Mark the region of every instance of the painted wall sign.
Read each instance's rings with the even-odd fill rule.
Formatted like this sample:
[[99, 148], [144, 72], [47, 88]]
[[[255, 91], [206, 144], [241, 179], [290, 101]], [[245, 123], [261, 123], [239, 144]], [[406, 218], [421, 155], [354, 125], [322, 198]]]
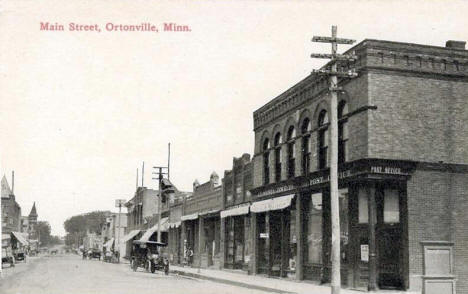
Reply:
[[269, 238], [269, 234], [267, 233], [260, 233], [260, 238], [266, 238], [264, 239]]

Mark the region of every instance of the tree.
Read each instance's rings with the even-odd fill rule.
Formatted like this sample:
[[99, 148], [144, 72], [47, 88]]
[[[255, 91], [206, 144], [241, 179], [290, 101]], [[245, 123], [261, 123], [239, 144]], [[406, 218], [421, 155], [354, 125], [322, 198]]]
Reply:
[[72, 244], [80, 245], [82, 242], [84, 236], [86, 236], [87, 232], [100, 234], [101, 230], [101, 226], [105, 221], [107, 215], [111, 212], [107, 211], [95, 211], [87, 213], [73, 216], [67, 219], [64, 223], [64, 227], [67, 234], [65, 240], [66, 245], [74, 245]]
[[50, 224], [46, 221], [38, 221], [36, 225], [36, 231], [38, 235], [40, 244], [42, 246], [48, 246], [51, 238], [51, 229]]

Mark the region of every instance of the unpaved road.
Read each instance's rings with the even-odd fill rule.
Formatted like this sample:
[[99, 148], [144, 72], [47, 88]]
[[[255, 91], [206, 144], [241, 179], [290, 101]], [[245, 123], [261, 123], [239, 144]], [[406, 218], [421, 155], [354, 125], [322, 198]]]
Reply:
[[134, 273], [127, 264], [111, 264], [96, 260], [82, 260], [80, 256], [69, 254], [64, 255], [46, 256], [29, 263], [20, 266], [24, 268], [20, 271], [8, 273], [9, 269], [5, 269], [5, 277], [0, 280], [0, 294], [64, 294], [68, 293], [85, 294], [89, 293], [102, 294], [153, 294], [157, 293], [166, 294], [189, 294], [193, 293], [214, 294], [230, 293], [235, 294], [250, 293], [257, 294], [265, 294], [265, 292], [245, 288], [171, 275], [166, 276], [162, 273], [153, 274], [145, 272], [141, 269]]

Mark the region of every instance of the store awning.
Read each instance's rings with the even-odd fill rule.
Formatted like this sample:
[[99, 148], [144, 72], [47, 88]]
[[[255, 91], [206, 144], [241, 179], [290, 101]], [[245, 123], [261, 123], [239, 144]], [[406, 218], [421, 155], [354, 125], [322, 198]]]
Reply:
[[290, 194], [292, 195], [288, 195], [270, 199], [257, 202], [255, 202], [251, 205], [250, 210], [251, 211], [256, 213], [275, 210], [280, 210], [285, 208], [291, 205], [291, 200], [293, 199], [294, 195], [295, 194]]
[[177, 222], [171, 223], [167, 223], [169, 224], [169, 228], [176, 228], [180, 227], [181, 223], [181, 221]]
[[181, 217], [181, 221], [193, 220], [197, 219], [199, 215], [198, 213], [193, 213], [195, 214], [185, 215]]
[[220, 212], [221, 218], [241, 215], [248, 214], [250, 205], [242, 205], [244, 206], [240, 206], [232, 208]]
[[127, 242], [131, 240], [133, 238], [139, 233], [140, 233], [141, 230], [133, 230], [128, 233], [128, 234], [123, 237], [123, 242]]
[[[158, 223], [147, 230], [139, 240], [145, 242], [149, 241], [151, 237], [158, 229]], [[161, 232], [167, 231], [168, 227], [167, 222], [168, 222], [168, 218], [166, 217], [167, 218], [162, 218], [160, 222], [161, 222]]]
[[217, 213], [221, 210], [217, 209], [215, 209], [211, 210], [202, 212], [199, 213], [200, 216], [210, 215], [211, 214]]
[[22, 233], [16, 232], [11, 232], [11, 233], [18, 241], [19, 242], [24, 246], [27, 246], [28, 245], [28, 241], [20, 234]]
[[106, 243], [105, 243], [103, 247], [107, 247], [105, 248], [109, 249], [113, 246], [114, 242], [114, 238], [109, 239]]

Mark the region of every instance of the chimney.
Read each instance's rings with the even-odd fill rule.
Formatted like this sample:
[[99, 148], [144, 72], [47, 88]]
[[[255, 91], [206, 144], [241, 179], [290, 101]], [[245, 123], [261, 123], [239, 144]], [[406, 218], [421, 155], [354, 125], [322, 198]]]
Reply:
[[465, 48], [466, 42], [464, 41], [448, 40], [446, 43], [446, 48], [456, 49], [465, 50]]
[[14, 171], [12, 171], [12, 188], [11, 191], [12, 189], [12, 194], [14, 194]]

